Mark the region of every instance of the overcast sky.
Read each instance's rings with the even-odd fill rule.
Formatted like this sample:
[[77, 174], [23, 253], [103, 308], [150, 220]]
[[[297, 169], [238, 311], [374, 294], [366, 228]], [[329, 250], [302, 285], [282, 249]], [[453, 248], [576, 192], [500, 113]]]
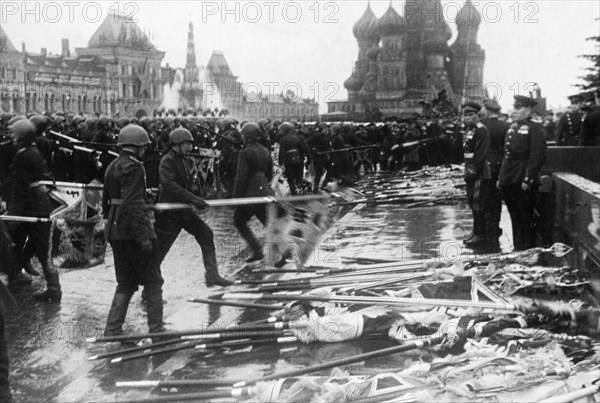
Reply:
[[[23, 2], [0, 1], [0, 23], [18, 50], [24, 41], [29, 52], [39, 52], [43, 46], [53, 53], [60, 53], [61, 38], [69, 38], [71, 48], [83, 47], [111, 10], [132, 16], [151, 37], [158, 49], [167, 52], [162, 64], [180, 67], [185, 66], [188, 26], [191, 20], [194, 24], [198, 65], [205, 65], [214, 49], [223, 51], [233, 72], [243, 83], [256, 82], [266, 94], [272, 81], [278, 83], [277, 94], [284, 85], [292, 89], [298, 83], [304, 97], [315, 98], [323, 104], [328, 100], [345, 99], [347, 95], [342, 83], [350, 76], [358, 51], [358, 45], [352, 33], [352, 26], [364, 13], [368, 1], [272, 1], [238, 2], [231, 1], [105, 2], [27, 2], [28, 13], [23, 8]], [[599, 34], [600, 2], [595, 0], [493, 1], [473, 1], [484, 17], [479, 32], [479, 42], [486, 52], [484, 79], [490, 86], [501, 89], [500, 103], [506, 108], [510, 107], [515, 91], [526, 95], [525, 84], [538, 82], [552, 109], [559, 109], [567, 105], [566, 96], [577, 91], [573, 85], [581, 82], [577, 77], [585, 74], [584, 68], [591, 64], [577, 55], [598, 52], [587, 38]], [[453, 20], [464, 0], [442, 1], [448, 24], [456, 31]], [[370, 1], [374, 12], [378, 18], [388, 9], [387, 1]], [[392, 4], [402, 15], [404, 2], [393, 0]]]

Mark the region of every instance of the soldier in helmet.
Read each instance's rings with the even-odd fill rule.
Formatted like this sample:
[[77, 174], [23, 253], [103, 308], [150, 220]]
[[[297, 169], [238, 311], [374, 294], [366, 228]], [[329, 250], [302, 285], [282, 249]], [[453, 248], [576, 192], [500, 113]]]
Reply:
[[219, 133], [222, 137], [220, 142], [221, 144], [221, 178], [226, 191], [226, 195], [230, 194], [232, 190], [235, 177], [237, 171], [237, 167], [239, 151], [242, 145], [242, 138], [236, 127], [237, 122], [232, 117], [226, 117], [218, 122]]
[[[246, 146], [239, 153], [238, 168], [233, 189], [233, 198], [250, 197], [273, 196], [274, 192], [270, 185], [272, 178], [272, 161], [270, 152], [259, 142], [263, 135], [258, 123], [250, 122], [243, 126], [241, 134]], [[253, 216], [257, 217], [262, 224], [266, 225], [267, 218], [266, 207], [262, 205], [236, 207], [234, 215], [234, 223], [239, 232], [249, 245], [252, 250], [252, 255], [245, 261], [249, 263], [264, 259], [261, 245], [248, 226], [248, 222]]]
[[45, 134], [49, 127], [50, 126], [50, 122], [46, 116], [42, 115], [34, 115], [29, 119], [34, 125], [36, 129], [36, 135], [35, 142], [38, 149], [44, 158], [46, 163], [49, 170], [53, 172], [53, 145], [52, 141], [47, 138]]
[[106, 237], [113, 249], [117, 286], [107, 320], [104, 335], [109, 336], [123, 334], [122, 326], [125, 320], [130, 300], [141, 284], [144, 288], [147, 300], [147, 320], [150, 333], [164, 331], [162, 289], [163, 279], [156, 263], [158, 251], [156, 237], [148, 211], [145, 199], [145, 171], [141, 161], [150, 142], [148, 134], [141, 126], [127, 125], [120, 132], [117, 144], [123, 147], [119, 157], [108, 166], [105, 176], [102, 206], [106, 225]]
[[307, 141], [307, 145], [312, 155], [312, 159], [314, 166], [315, 173], [313, 189], [314, 193], [318, 193], [321, 180], [324, 172], [329, 172], [331, 168], [329, 154], [319, 154], [330, 150], [329, 131], [327, 123], [320, 123], [318, 127]]
[[310, 153], [305, 143], [296, 133], [296, 129], [291, 123], [285, 122], [279, 126], [280, 137], [279, 141], [280, 145], [279, 152], [279, 165], [284, 167], [286, 175], [292, 196], [297, 194], [297, 187], [303, 179], [304, 169], [304, 160], [307, 159], [308, 164], [312, 163]]
[[[201, 197], [202, 189], [194, 165], [194, 160], [188, 156], [193, 147], [193, 137], [190, 131], [184, 128], [177, 128], [170, 133], [171, 150], [162, 158], [159, 169], [159, 177], [160, 185], [158, 197], [158, 203], [185, 203], [194, 205], [197, 209], [205, 209], [208, 205]], [[202, 251], [206, 283], [207, 287], [232, 285], [232, 283], [219, 275], [217, 263], [213, 232], [207, 224], [196, 214], [190, 210], [164, 212], [157, 214], [155, 229], [158, 239], [158, 250], [157, 259], [159, 267], [182, 229], [194, 236]]]
[[[12, 193], [8, 203], [8, 215], [49, 218], [52, 208], [48, 190], [40, 181], [47, 179], [47, 167], [41, 154], [34, 143], [35, 137], [35, 126], [27, 120], [21, 120], [9, 127], [16, 151], [11, 168], [12, 174]], [[51, 266], [49, 260], [49, 242], [51, 223], [47, 222], [30, 223], [18, 222], [11, 223], [11, 232], [17, 251], [22, 254], [21, 258], [25, 258], [25, 241], [40, 262], [47, 285], [47, 289], [33, 294], [34, 300], [60, 302], [62, 295], [57, 269]], [[22, 265], [26, 264], [23, 260]]]
[[502, 191], [503, 197], [511, 218], [514, 248], [518, 251], [529, 249], [535, 246], [535, 229], [533, 225], [535, 198], [540, 181], [540, 171], [546, 157], [546, 135], [542, 125], [532, 120], [532, 109], [537, 104], [537, 100], [524, 96], [515, 96], [513, 122], [506, 135], [504, 154], [497, 185]]

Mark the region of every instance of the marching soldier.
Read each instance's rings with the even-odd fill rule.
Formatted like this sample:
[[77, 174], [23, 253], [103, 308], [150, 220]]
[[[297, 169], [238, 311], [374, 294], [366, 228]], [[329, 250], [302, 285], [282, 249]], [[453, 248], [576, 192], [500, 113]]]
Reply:
[[146, 188], [144, 167], [141, 161], [144, 155], [146, 146], [150, 144], [149, 136], [142, 127], [134, 125], [127, 125], [120, 132], [117, 145], [124, 146], [118, 158], [112, 162], [106, 170], [102, 203], [104, 216], [106, 223], [106, 237], [113, 249], [117, 285], [104, 332], [105, 337], [123, 334], [122, 326], [125, 320], [129, 303], [139, 285], [143, 285], [147, 300], [147, 320], [150, 333], [164, 331], [162, 289], [163, 280], [156, 262], [157, 249], [156, 238], [148, 212], [145, 197]]
[[[246, 144], [239, 154], [238, 168], [233, 190], [233, 198], [273, 196], [274, 192], [270, 185], [273, 167], [270, 152], [259, 143], [263, 133], [257, 123], [251, 122], [243, 126], [241, 134]], [[262, 205], [236, 207], [234, 215], [234, 223], [239, 232], [249, 245], [252, 250], [252, 255], [245, 261], [249, 263], [264, 259], [261, 245], [252, 232], [247, 223], [255, 215], [263, 225], [266, 225], [267, 217], [266, 206]]]
[[533, 223], [535, 196], [540, 180], [540, 171], [546, 156], [546, 135], [542, 126], [532, 120], [532, 109], [538, 103], [535, 99], [524, 96], [515, 96], [513, 122], [508, 131], [506, 137], [503, 160], [498, 181], [498, 186], [502, 191], [503, 197], [511, 218], [514, 248], [518, 251], [528, 249], [535, 246], [535, 231]]
[[[47, 178], [47, 168], [44, 159], [34, 143], [35, 135], [35, 127], [30, 121], [21, 120], [9, 127], [13, 134], [13, 141], [16, 151], [11, 168], [12, 174], [12, 194], [8, 203], [7, 215], [36, 217], [42, 219], [48, 219], [52, 209], [51, 201], [48, 195], [48, 189], [39, 182]], [[22, 261], [20, 265], [25, 267], [29, 252], [24, 251], [26, 240], [32, 255], [36, 256], [40, 262], [47, 285], [47, 289], [33, 294], [34, 300], [43, 301], [60, 302], [62, 295], [57, 269], [51, 266], [49, 260], [49, 242], [51, 226], [50, 220], [33, 223], [16, 222], [11, 224], [11, 233], [14, 243]]]
[[[189, 130], [182, 128], [177, 128], [171, 132], [170, 137], [171, 148], [161, 161], [159, 168], [159, 178], [160, 184], [158, 202], [163, 203], [184, 203], [191, 204], [200, 209], [204, 209], [209, 205], [200, 197], [201, 189], [197, 183], [193, 173], [194, 160], [187, 155], [193, 150], [193, 136]], [[201, 248], [205, 270], [206, 286], [211, 287], [216, 285], [223, 286], [231, 285], [231, 282], [221, 277], [218, 272], [217, 262], [213, 231], [197, 214], [190, 210], [165, 212], [157, 214], [155, 229], [158, 239], [158, 252], [157, 261], [159, 267], [182, 229], [193, 235]]]
[[329, 172], [330, 168], [329, 154], [319, 154], [319, 153], [328, 151], [330, 148], [329, 136], [328, 131], [328, 127], [326, 123], [320, 123], [318, 128], [308, 140], [307, 145], [311, 152], [315, 173], [313, 189], [314, 193], [318, 193], [320, 184], [324, 171]]
[[583, 98], [580, 94], [569, 97], [571, 104], [571, 110], [563, 115], [559, 121], [557, 133], [557, 144], [560, 146], [578, 146], [580, 141], [580, 135], [583, 117], [583, 115], [580, 110], [583, 103]]
[[496, 100], [485, 100], [484, 105], [487, 117], [480, 121], [488, 130], [490, 137], [490, 145], [487, 158], [490, 165], [491, 183], [489, 190], [487, 201], [485, 203], [485, 222], [487, 247], [489, 251], [497, 251], [499, 248], [499, 238], [502, 234], [502, 230], [500, 224], [502, 205], [502, 195], [499, 189], [495, 185], [498, 179], [504, 154], [505, 137], [510, 125], [500, 119], [500, 115], [501, 107]]
[[236, 129], [237, 121], [231, 117], [227, 117], [218, 123], [219, 129], [219, 134], [223, 137], [220, 139], [221, 143], [221, 178], [226, 190], [226, 196], [231, 194], [235, 177], [237, 170], [239, 151], [242, 145], [242, 139], [238, 130]]
[[300, 137], [296, 135], [296, 129], [291, 123], [285, 122], [279, 126], [280, 135], [279, 144], [280, 142], [279, 155], [279, 165], [285, 167], [285, 173], [290, 189], [292, 195], [297, 195], [297, 186], [302, 182], [304, 171], [304, 161], [306, 157], [309, 165], [311, 161], [311, 156], [304, 141]]
[[488, 131], [484, 125], [478, 121], [478, 114], [481, 110], [481, 106], [475, 102], [468, 102], [462, 105], [462, 114], [466, 132], [464, 138], [465, 178], [468, 203], [473, 215], [473, 228], [472, 233], [468, 238], [464, 240], [464, 244], [469, 247], [481, 247], [485, 245], [487, 233], [486, 232], [484, 203], [487, 198], [487, 194], [490, 183], [491, 175], [487, 158], [490, 145], [490, 136]]

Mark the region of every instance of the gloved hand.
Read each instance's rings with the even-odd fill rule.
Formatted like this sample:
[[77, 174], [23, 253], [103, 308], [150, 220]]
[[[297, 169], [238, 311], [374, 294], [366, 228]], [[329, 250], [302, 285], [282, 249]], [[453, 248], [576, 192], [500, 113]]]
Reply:
[[209, 206], [206, 202], [206, 201], [200, 198], [197, 198], [193, 203], [195, 207], [201, 210], [203, 210], [209, 207]]
[[151, 240], [149, 239], [145, 239], [147, 240], [142, 241], [140, 245], [142, 253], [148, 255], [152, 254], [153, 248], [153, 244]]

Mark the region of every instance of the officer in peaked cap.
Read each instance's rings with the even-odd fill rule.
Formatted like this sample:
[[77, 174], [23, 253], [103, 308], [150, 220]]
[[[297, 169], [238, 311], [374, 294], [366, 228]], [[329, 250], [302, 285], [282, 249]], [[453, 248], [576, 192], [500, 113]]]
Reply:
[[484, 106], [486, 111], [497, 113], [501, 111], [502, 107], [501, 106], [497, 101], [496, 99], [485, 99], [483, 103]]
[[495, 185], [498, 179], [499, 174], [504, 154], [505, 137], [510, 125], [504, 121], [500, 119], [501, 105], [494, 99], [488, 99], [483, 102], [486, 116], [481, 122], [488, 130], [490, 137], [490, 145], [487, 157], [490, 166], [491, 182], [492, 185], [489, 189], [488, 199], [485, 203], [485, 208], [486, 248], [490, 252], [494, 252], [499, 250], [499, 238], [502, 234], [502, 230], [500, 224], [502, 201], [502, 195], [499, 189]]
[[557, 137], [557, 144], [561, 146], [577, 146], [580, 142], [580, 133], [584, 115], [580, 110], [584, 100], [581, 95], [578, 94], [568, 97], [571, 103], [570, 111], [564, 114], [558, 122]]
[[487, 160], [490, 140], [489, 133], [485, 126], [478, 121], [478, 114], [482, 108], [477, 102], [466, 102], [462, 107], [463, 121], [465, 125], [465, 131], [463, 143], [465, 163], [465, 178], [468, 202], [473, 214], [473, 228], [472, 233], [464, 242], [466, 246], [474, 248], [484, 247], [486, 243], [486, 231], [484, 211], [484, 203], [486, 199], [491, 177]]
[[584, 117], [581, 132], [581, 146], [599, 146], [600, 144], [600, 88], [595, 91], [595, 105], [592, 104]]
[[537, 104], [537, 100], [524, 96], [515, 96], [513, 122], [507, 133], [504, 150], [504, 155], [497, 184], [502, 190], [503, 197], [511, 218], [513, 233], [513, 242], [515, 250], [524, 250], [535, 246], [535, 230], [533, 222], [534, 215], [535, 195], [540, 182], [540, 171], [546, 157], [546, 134], [542, 126], [532, 120], [532, 108]]

